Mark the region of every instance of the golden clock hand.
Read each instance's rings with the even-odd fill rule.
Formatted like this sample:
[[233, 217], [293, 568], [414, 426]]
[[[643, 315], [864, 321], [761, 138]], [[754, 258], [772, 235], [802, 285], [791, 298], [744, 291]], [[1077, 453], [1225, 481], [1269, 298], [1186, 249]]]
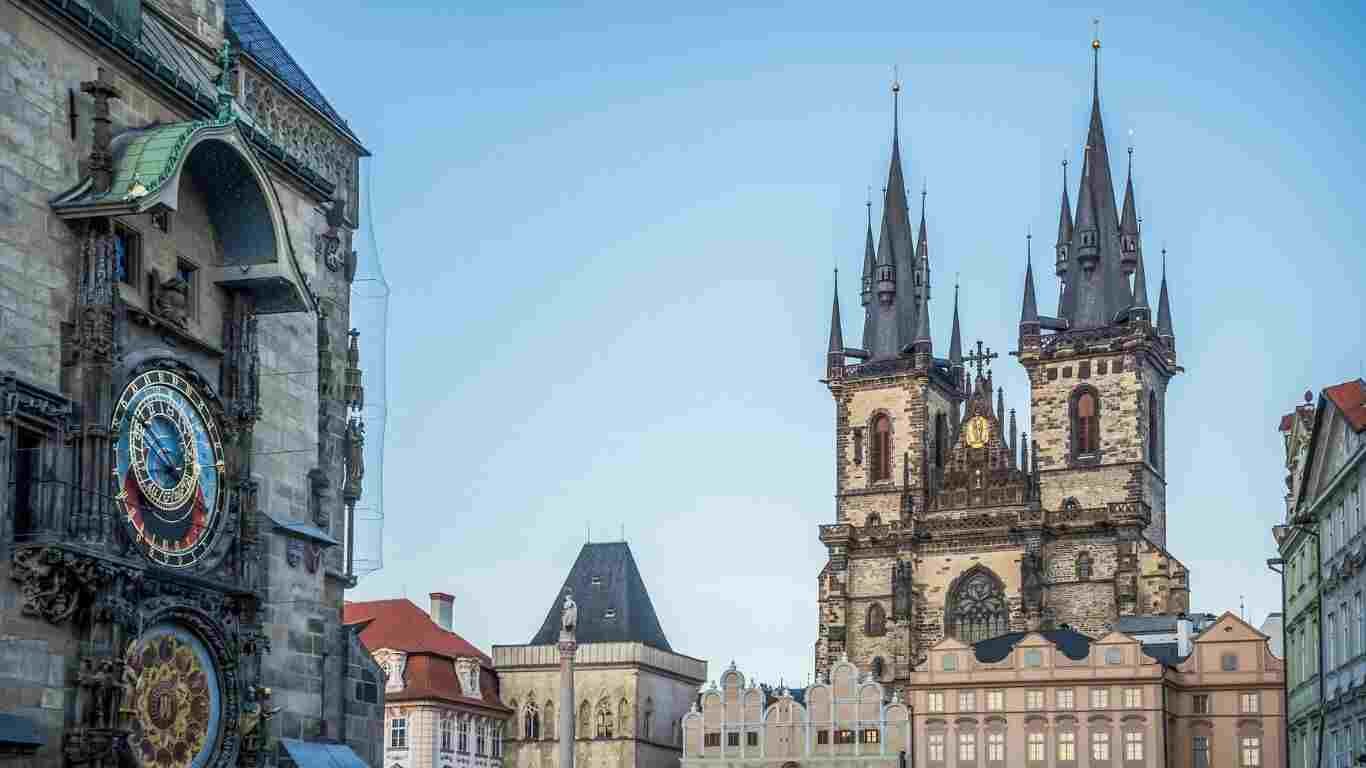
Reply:
[[151, 427], [149, 418], [143, 417], [140, 422], [143, 425], [145, 434], [150, 435], [157, 452], [166, 465], [172, 467], [178, 471], [183, 471], [183, 468], [175, 463], [167, 456], [167, 452], [156, 433]]

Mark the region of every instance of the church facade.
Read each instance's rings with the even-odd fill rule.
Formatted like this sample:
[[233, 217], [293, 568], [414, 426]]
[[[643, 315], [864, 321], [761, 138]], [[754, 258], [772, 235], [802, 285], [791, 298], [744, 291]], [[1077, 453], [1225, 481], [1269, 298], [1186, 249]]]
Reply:
[[820, 573], [816, 673], [822, 677], [843, 656], [884, 684], [904, 687], [930, 647], [947, 637], [970, 643], [1009, 632], [1069, 628], [1101, 638], [1120, 616], [1188, 611], [1187, 571], [1165, 548], [1164, 403], [1178, 366], [1164, 265], [1156, 312], [1151, 311], [1131, 168], [1121, 207], [1116, 204], [1101, 114], [1097, 65], [1086, 148], [1073, 216], [1065, 165], [1054, 268], [1061, 285], [1056, 316], [1040, 315], [1031, 262], [1025, 271], [1016, 359], [1030, 377], [1030, 413], [1024, 431], [993, 382], [991, 349], [963, 349], [956, 294], [947, 356], [937, 357], [930, 329], [931, 261], [923, 195], [918, 229], [911, 226], [896, 122], [887, 185], [876, 239], [870, 208], [862, 270], [863, 337], [860, 346], [845, 346], [838, 296], [834, 300], [825, 379], [835, 405], [836, 520], [818, 530], [829, 557]]
[[343, 592], [354, 583], [350, 520], [364, 478], [360, 340], [349, 334], [362, 144], [245, 0], [0, 0], [0, 484], [0, 753], [22, 753], [21, 764], [191, 768], [379, 762], [382, 690], [375, 690], [378, 668], [342, 620]]

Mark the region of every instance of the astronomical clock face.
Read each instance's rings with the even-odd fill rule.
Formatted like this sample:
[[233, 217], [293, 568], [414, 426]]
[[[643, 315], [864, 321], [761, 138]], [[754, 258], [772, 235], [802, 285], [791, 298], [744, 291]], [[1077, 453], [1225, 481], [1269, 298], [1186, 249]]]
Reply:
[[134, 756], [143, 768], [199, 768], [208, 763], [217, 742], [223, 705], [217, 672], [208, 649], [194, 634], [177, 625], [159, 624], [146, 631], [130, 649], [127, 657], [131, 691], [132, 725], [128, 743]]
[[113, 416], [116, 492], [137, 542], [151, 560], [172, 567], [187, 567], [197, 562], [209, 551], [224, 499], [222, 449], [218, 426], [197, 389], [178, 373], [154, 369], [131, 380], [118, 400]]
[[987, 419], [983, 416], [977, 415], [968, 420], [965, 425], [965, 439], [968, 445], [973, 448], [981, 448], [986, 444], [989, 434], [989, 424]]

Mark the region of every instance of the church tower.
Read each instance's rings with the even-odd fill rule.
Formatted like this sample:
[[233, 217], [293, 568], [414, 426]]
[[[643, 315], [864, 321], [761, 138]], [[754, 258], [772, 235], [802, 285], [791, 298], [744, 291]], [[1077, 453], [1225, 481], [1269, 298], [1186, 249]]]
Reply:
[[980, 341], [964, 355], [956, 288], [948, 358], [934, 357], [929, 318], [930, 272], [924, 194], [918, 234], [909, 224], [896, 121], [878, 239], [874, 243], [871, 210], [863, 251], [863, 348], [845, 348], [838, 301], [833, 304], [825, 381], [835, 401], [836, 521], [819, 528], [829, 559], [820, 574], [816, 673], [823, 676], [842, 655], [886, 684], [906, 684], [931, 645], [948, 636], [970, 644], [1004, 634], [1067, 626], [1099, 638], [1123, 615], [1169, 613], [1188, 610], [1187, 571], [1165, 548], [1166, 517], [1163, 426], [1167, 385], [1179, 368], [1164, 273], [1155, 320], [1150, 308], [1130, 159], [1123, 207], [1117, 209], [1100, 110], [1096, 39], [1091, 118], [1073, 217], [1065, 171], [1054, 269], [1061, 280], [1057, 317], [1041, 315], [1028, 243], [1016, 357], [1030, 377], [1028, 433], [1022, 432], [991, 372], [998, 355]]
[[[925, 505], [930, 485], [942, 466], [949, 438], [965, 397], [956, 303], [949, 359], [935, 358], [929, 317], [930, 268], [923, 193], [918, 238], [909, 217], [895, 106], [901, 88], [893, 84], [894, 114], [891, 156], [878, 236], [874, 242], [871, 207], [863, 252], [862, 301], [864, 308], [863, 348], [844, 348], [837, 298], [833, 308], [826, 381], [836, 405], [836, 523], [820, 528], [830, 558], [820, 577], [821, 613], [816, 666], [824, 671], [845, 652], [861, 668], [872, 668], [880, 679], [891, 680], [896, 669], [908, 672], [913, 645], [914, 619], [910, 597], [914, 514]], [[854, 358], [858, 364], [845, 365], [845, 358]]]

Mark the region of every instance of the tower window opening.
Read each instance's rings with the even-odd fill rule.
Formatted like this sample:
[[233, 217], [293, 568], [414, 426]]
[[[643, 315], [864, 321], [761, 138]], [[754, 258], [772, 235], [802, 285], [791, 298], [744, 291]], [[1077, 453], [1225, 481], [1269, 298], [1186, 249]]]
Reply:
[[872, 466], [872, 476], [874, 481], [884, 481], [891, 478], [891, 459], [892, 455], [890, 418], [885, 414], [879, 414], [874, 422], [871, 452]]

